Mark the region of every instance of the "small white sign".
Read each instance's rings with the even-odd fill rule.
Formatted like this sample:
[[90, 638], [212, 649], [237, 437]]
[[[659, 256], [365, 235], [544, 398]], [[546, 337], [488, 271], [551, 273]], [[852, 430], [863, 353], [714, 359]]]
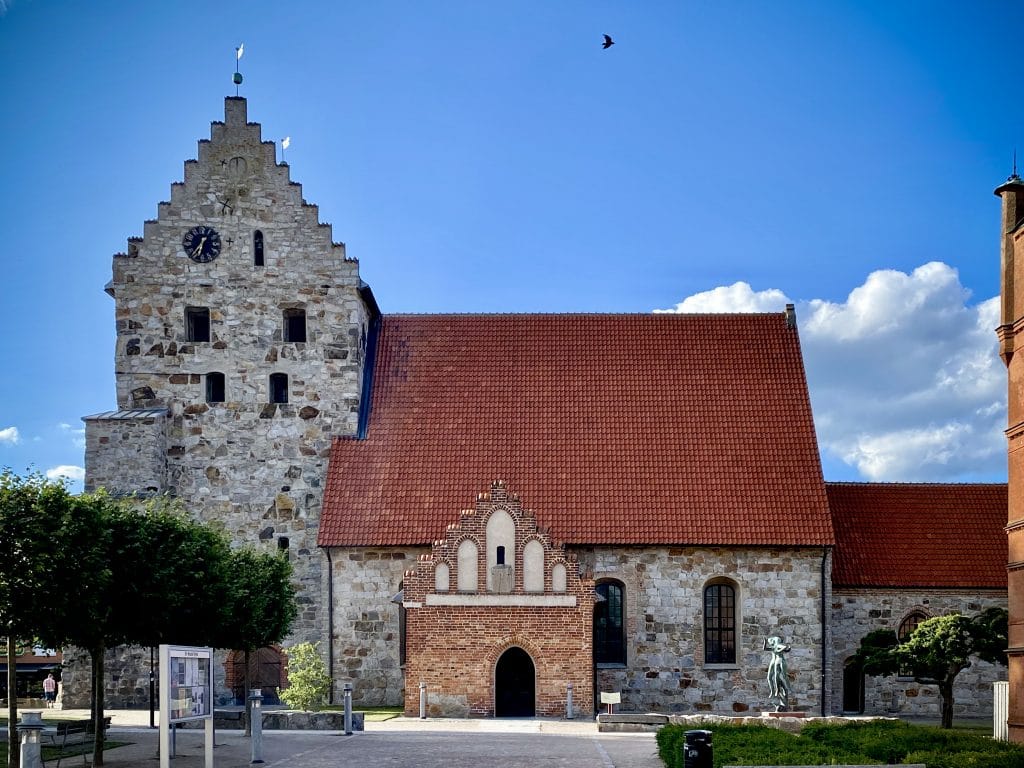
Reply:
[[621, 704], [621, 693], [617, 692], [605, 692], [601, 691], [600, 698], [602, 704]]

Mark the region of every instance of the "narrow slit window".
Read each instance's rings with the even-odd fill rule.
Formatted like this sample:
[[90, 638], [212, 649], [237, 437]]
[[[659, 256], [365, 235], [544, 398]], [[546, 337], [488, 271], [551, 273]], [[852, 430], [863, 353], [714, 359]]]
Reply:
[[270, 375], [269, 383], [270, 393], [270, 403], [284, 404], [288, 403], [288, 376], [284, 373], [275, 373]]
[[210, 312], [208, 308], [204, 307], [186, 307], [186, 327], [188, 340], [194, 342], [210, 342]]
[[254, 254], [254, 266], [264, 266], [264, 237], [262, 231], [256, 230], [254, 234], [253, 250]]
[[284, 342], [307, 342], [306, 325], [306, 314], [304, 309], [288, 309], [283, 312], [284, 338]]
[[209, 403], [223, 403], [225, 400], [225, 374], [218, 372], [211, 372], [206, 375], [206, 401]]
[[496, 565], [505, 565], [506, 550], [504, 546], [498, 546], [496, 549]]

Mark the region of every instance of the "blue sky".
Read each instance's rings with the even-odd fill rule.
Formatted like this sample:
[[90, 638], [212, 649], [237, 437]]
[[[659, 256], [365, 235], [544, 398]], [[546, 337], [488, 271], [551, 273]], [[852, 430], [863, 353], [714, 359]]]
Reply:
[[[468, 2], [103, 2], [0, 0], [0, 76], [5, 154], [0, 210], [3, 256], [0, 404], [0, 466], [81, 475], [82, 416], [114, 408], [113, 301], [103, 293], [114, 255], [150, 219], [230, 96], [235, 47], [244, 41], [242, 92], [266, 139], [292, 138], [286, 156], [292, 175], [361, 267], [384, 312], [607, 312], [780, 310], [787, 300], [796, 304], [827, 480], [1005, 480], [1005, 374], [995, 354], [999, 204], [991, 192], [1010, 172], [1013, 149], [1024, 144], [1024, 111], [1013, 53], [1024, 18], [1020, 2], [747, 2]], [[602, 51], [604, 32], [617, 44]]]

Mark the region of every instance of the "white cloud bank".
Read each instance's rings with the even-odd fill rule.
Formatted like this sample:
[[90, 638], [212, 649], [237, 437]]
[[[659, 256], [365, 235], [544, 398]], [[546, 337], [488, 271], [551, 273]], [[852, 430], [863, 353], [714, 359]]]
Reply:
[[[997, 352], [998, 296], [972, 305], [955, 269], [933, 261], [908, 274], [893, 270], [875, 271], [840, 304], [818, 299], [797, 303], [797, 316], [819, 442], [823, 451], [856, 468], [863, 478], [874, 481], [954, 481], [996, 476], [1005, 471], [1006, 374]], [[756, 291], [743, 282], [690, 296], [669, 312], [780, 312], [789, 299], [778, 289]]]
[[44, 475], [50, 480], [66, 479], [75, 482], [79, 482], [84, 480], [85, 471], [84, 468], [72, 465], [61, 465], [47, 470]]
[[15, 444], [20, 443], [20, 434], [17, 427], [12, 426], [6, 428], [0, 429], [0, 443]]

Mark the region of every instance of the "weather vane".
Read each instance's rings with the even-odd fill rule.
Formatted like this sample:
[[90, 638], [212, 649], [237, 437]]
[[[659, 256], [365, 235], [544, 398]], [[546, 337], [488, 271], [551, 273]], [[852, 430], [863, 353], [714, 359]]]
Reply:
[[232, 78], [236, 88], [236, 96], [238, 96], [238, 86], [243, 82], [243, 78], [239, 71], [239, 65], [238, 63], [242, 56], [244, 51], [244, 43], [240, 43], [238, 47], [235, 49], [236, 55], [236, 70]]

